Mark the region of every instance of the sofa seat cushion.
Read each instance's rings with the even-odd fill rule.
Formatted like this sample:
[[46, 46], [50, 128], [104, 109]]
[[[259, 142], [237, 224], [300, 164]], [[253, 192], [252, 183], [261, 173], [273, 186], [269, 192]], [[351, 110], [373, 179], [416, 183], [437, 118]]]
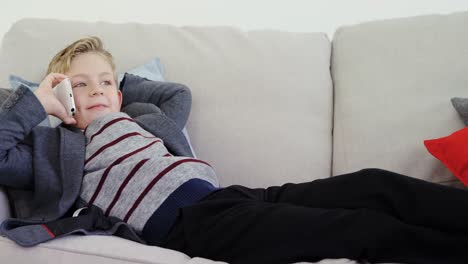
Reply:
[[[197, 257], [191, 258], [183, 253], [159, 247], [142, 245], [135, 242], [112, 236], [90, 236], [73, 235], [47, 242], [34, 247], [25, 248], [17, 245], [7, 238], [0, 236], [0, 263], [18, 264], [23, 263], [30, 263], [33, 259], [35, 263], [57, 263], [78, 264], [87, 263], [120, 264], [140, 263], [151, 264], [219, 264], [227, 262], [213, 261], [205, 258]], [[299, 262], [305, 264], [357, 264], [357, 262], [347, 259], [326, 259], [321, 261], [312, 263], [308, 262]]]
[[224, 262], [215, 262], [207, 259], [199, 258], [192, 259], [183, 253], [159, 247], [143, 245], [132, 241], [113, 236], [90, 236], [73, 235], [47, 242], [34, 247], [25, 248], [17, 245], [9, 239], [0, 236], [0, 263], [8, 263], [12, 264], [27, 263], [32, 260], [36, 263], [107, 263], [150, 263], [161, 264], [165, 263], [170, 264], [185, 263], [226, 263]]

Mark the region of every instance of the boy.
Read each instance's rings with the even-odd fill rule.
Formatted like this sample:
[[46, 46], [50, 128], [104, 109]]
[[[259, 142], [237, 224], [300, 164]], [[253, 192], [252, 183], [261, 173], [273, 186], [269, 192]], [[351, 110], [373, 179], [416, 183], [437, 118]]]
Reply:
[[[123, 99], [122, 93], [117, 86], [115, 67], [111, 54], [104, 49], [99, 38], [92, 37], [81, 39], [71, 44], [57, 54], [50, 62], [47, 75], [34, 93], [40, 104], [27, 94], [25, 99], [30, 111], [19, 116], [14, 107], [11, 112], [11, 118], [6, 118], [6, 125], [19, 128], [15, 135], [5, 134], [1, 141], [9, 142], [9, 149], [5, 149], [9, 164], [4, 166], [2, 174], [14, 170], [25, 178], [33, 173], [30, 166], [19, 171], [19, 167], [28, 162], [38, 146], [31, 147], [18, 141], [32, 131], [34, 136], [37, 129], [50, 132], [51, 128], [42, 128], [32, 129], [44, 114], [54, 115], [62, 119], [66, 125], [72, 125], [80, 130], [80, 135], [84, 133], [86, 143], [83, 157], [68, 158], [66, 166], [79, 163], [84, 164], [82, 175], [72, 175], [76, 178], [82, 178], [81, 184], [73, 180], [72, 187], [63, 188], [63, 192], [72, 193], [79, 191], [78, 206], [97, 206], [104, 211], [105, 215], [121, 219], [149, 243], [162, 239], [174, 222], [179, 207], [193, 203], [217, 189], [219, 185], [214, 172], [208, 163], [191, 157], [191, 152], [175, 144], [169, 144], [176, 157], [171, 154], [163, 143], [165, 138], [170, 143], [173, 131], [178, 129], [179, 135], [187, 120], [190, 107], [190, 94], [188, 89], [180, 85], [159, 84], [156, 88], [153, 82], [127, 74], [122, 82], [122, 88], [127, 96], [139, 100], [137, 96], [151, 95], [139, 101], [152, 100], [158, 103], [162, 110], [147, 112], [141, 102], [132, 104], [127, 103], [126, 110], [133, 115], [139, 115], [134, 119], [120, 111]], [[70, 78], [76, 106], [75, 117], [66, 116], [65, 109], [52, 92], [52, 88], [65, 78]], [[83, 152], [83, 146], [71, 146], [68, 152], [58, 152], [66, 158]], [[72, 176], [64, 175], [69, 171], [58, 171], [67, 182]], [[177, 127], [172, 130], [167, 130], [171, 121]], [[35, 217], [22, 213], [21, 218]], [[43, 203], [54, 204], [54, 200], [50, 199]], [[20, 156], [14, 147], [22, 149]], [[19, 93], [28, 93], [22, 87]], [[84, 141], [75, 139], [75, 145]], [[36, 141], [45, 142], [44, 136]], [[162, 124], [166, 128], [153, 128]], [[44, 164], [41, 169], [45, 170], [48, 166]], [[56, 166], [53, 170], [60, 170], [60, 166]], [[44, 221], [49, 220], [53, 217], [45, 217]], [[23, 103], [22, 96], [18, 103]], [[153, 136], [158, 133], [161, 138]], [[48, 228], [48, 232], [56, 234]], [[16, 203], [15, 208], [21, 207]]]
[[[38, 202], [21, 193], [13, 196], [17, 216], [32, 223], [45, 223], [46, 227], [55, 226], [49, 222], [65, 215], [77, 198], [90, 205], [95, 204], [108, 214], [125, 221], [138, 231], [143, 227], [141, 234], [148, 243], [180, 251], [193, 257], [198, 256], [235, 263], [287, 263], [301, 261], [316, 261], [326, 258], [346, 258], [376, 262], [445, 263], [468, 263], [468, 253], [464, 248], [468, 241], [468, 228], [464, 222], [468, 217], [468, 192], [423, 181], [381, 169], [367, 169], [331, 178], [304, 183], [253, 189], [237, 185], [218, 189], [214, 173], [204, 161], [193, 160], [202, 176], [187, 188], [175, 188], [169, 184], [153, 194], [157, 201], [156, 207], [136, 207], [117, 203], [127, 185], [132, 187], [127, 197], [142, 204], [141, 194], [150, 191], [155, 185], [148, 184], [144, 173], [140, 174], [145, 184], [139, 186], [137, 181], [130, 185], [133, 173], [144, 162], [152, 165], [147, 171], [166, 171], [170, 166], [165, 160], [176, 163], [187, 158], [172, 156], [150, 130], [140, 127], [153, 122], [141, 122], [137, 125], [125, 114], [118, 111], [125, 97], [125, 83], [122, 94], [115, 87], [115, 71], [110, 63], [98, 55], [86, 53], [69, 58], [69, 67], [64, 70], [53, 70], [64, 74], [50, 73], [41, 84], [35, 96], [22, 86], [3, 105], [0, 114], [0, 137], [2, 158], [0, 180], [3, 184], [26, 189], [35, 184], [36, 196], [41, 201], [46, 197], [59, 202], [59, 206]], [[53, 86], [66, 76], [71, 77], [78, 112], [74, 119], [64, 116], [64, 110], [50, 92]], [[57, 130], [33, 127], [45, 117], [46, 112], [62, 118], [66, 124], [75, 125], [78, 130], [61, 128]], [[119, 145], [127, 128], [141, 141], [138, 146]], [[184, 168], [171, 176], [175, 179], [182, 178], [184, 183], [197, 178]], [[150, 153], [127, 160], [127, 155], [148, 145], [156, 147]], [[9, 221], [2, 225], [4, 231], [30, 227], [22, 222]], [[136, 218], [131, 218], [137, 208], [143, 208]], [[115, 153], [108, 151], [110, 145], [117, 146]], [[47, 191], [53, 190], [57, 185], [62, 187], [50, 195]], [[21, 142], [30, 131], [31, 137], [25, 142]], [[52, 166], [50, 162], [60, 162], [61, 166]], [[168, 187], [172, 194], [161, 193]], [[125, 75], [126, 84], [133, 77]], [[76, 189], [83, 183], [81, 193]], [[43, 181], [50, 185], [44, 189]], [[152, 113], [141, 116], [153, 117]], [[27, 233], [40, 236], [38, 232]], [[41, 142], [47, 142], [48, 148]]]

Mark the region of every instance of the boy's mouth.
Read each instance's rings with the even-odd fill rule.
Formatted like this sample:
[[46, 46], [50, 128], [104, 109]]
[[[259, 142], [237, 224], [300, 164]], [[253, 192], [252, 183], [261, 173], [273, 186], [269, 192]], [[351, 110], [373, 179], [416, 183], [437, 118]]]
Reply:
[[89, 110], [98, 110], [102, 109], [107, 108], [107, 106], [103, 104], [94, 104], [96, 105], [91, 105], [93, 106], [86, 108]]

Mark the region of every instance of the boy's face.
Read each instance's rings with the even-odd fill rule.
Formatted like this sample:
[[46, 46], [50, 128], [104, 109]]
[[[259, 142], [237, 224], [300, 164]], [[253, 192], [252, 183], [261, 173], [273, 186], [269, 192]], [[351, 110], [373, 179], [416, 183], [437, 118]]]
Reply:
[[114, 79], [114, 74], [110, 65], [104, 58], [97, 54], [92, 52], [88, 52], [79, 55], [72, 60], [70, 70], [65, 73], [70, 79], [72, 86], [76, 109], [74, 118], [78, 121], [75, 126], [81, 129], [83, 129], [96, 118], [111, 112], [119, 112], [121, 107], [122, 99], [122, 95], [121, 91], [117, 89], [117, 85]]

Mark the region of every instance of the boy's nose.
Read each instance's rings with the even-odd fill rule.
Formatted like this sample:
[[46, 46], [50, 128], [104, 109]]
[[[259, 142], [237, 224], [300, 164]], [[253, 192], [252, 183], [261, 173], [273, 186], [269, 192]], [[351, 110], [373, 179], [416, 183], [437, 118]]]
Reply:
[[103, 90], [102, 87], [101, 87], [98, 85], [93, 85], [90, 90], [90, 94], [92, 95], [101, 94], [101, 95], [103, 94]]
[[98, 90], [94, 90], [91, 92], [92, 95], [101, 94], [102, 96], [103, 92], [104, 91]]

